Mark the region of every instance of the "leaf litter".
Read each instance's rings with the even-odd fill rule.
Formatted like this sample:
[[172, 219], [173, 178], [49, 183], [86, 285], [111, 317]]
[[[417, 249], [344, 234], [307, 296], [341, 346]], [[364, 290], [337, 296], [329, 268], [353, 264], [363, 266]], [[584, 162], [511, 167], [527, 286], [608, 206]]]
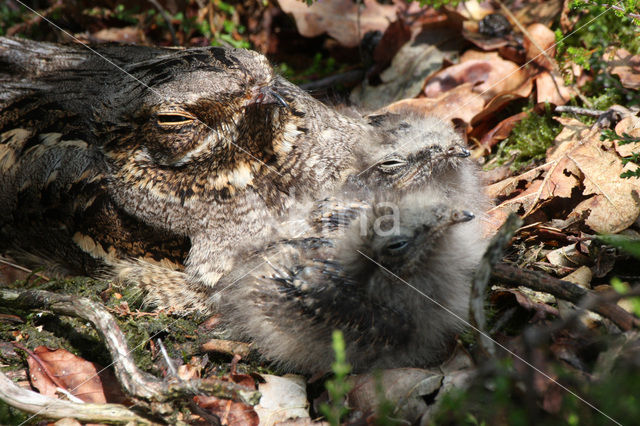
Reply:
[[[225, 17], [234, 22], [246, 22], [247, 32], [241, 35], [237, 28], [230, 32], [231, 40], [260, 40], [256, 47], [275, 58], [283, 57], [288, 43], [297, 47], [299, 53], [312, 44], [280, 23], [285, 13], [292, 17], [299, 35], [324, 39], [324, 50], [331, 55], [357, 56], [357, 46], [369, 31], [380, 31], [382, 41], [364, 82], [351, 88], [351, 101], [367, 109], [408, 110], [462, 121], [469, 142], [475, 145], [474, 158], [489, 158], [496, 145], [510, 136], [516, 125], [533, 114], [542, 114], [541, 103], [564, 105], [579, 94], [579, 88], [595, 76], [578, 64], [571, 64], [571, 72], [580, 84], [568, 84], [555, 61], [555, 35], [551, 29], [553, 20], [559, 16], [566, 34], [576, 23], [566, 1], [516, 1], [506, 5], [512, 13], [503, 16], [511, 26], [505, 34], [486, 34], [479, 23], [502, 10], [497, 2], [470, 1], [439, 12], [398, 1], [384, 2], [364, 0], [358, 13], [358, 4], [349, 0], [317, 1], [310, 7], [297, 0], [280, 0], [278, 5], [252, 9], [242, 4], [230, 13], [195, 1], [159, 1], [173, 15], [183, 9], [185, 20], [174, 19], [171, 23], [185, 45], [208, 45], [216, 35], [196, 29]], [[637, 220], [640, 213], [639, 180], [620, 178], [621, 174], [638, 166], [620, 161], [640, 150], [640, 143], [621, 145], [616, 141], [600, 140], [601, 129], [580, 115], [554, 113], [562, 129], [542, 158], [515, 172], [507, 169], [486, 190], [496, 202], [489, 214], [488, 233], [495, 232], [512, 211], [524, 218], [526, 225], [515, 235], [505, 261], [545, 271], [585, 287], [608, 291], [612, 287], [602, 279], [619, 265], [621, 257], [590, 239], [592, 235], [624, 233], [639, 238]], [[435, 405], [448, 405], [445, 389], [473, 387], [470, 372], [482, 358], [461, 352], [459, 347], [454, 358], [442, 372], [412, 369], [383, 372], [381, 378], [368, 375], [353, 378], [357, 385], [350, 395], [354, 410], [375, 417], [381, 396], [395, 404], [394, 414], [413, 422], [437, 416]], [[609, 350], [585, 356], [596, 366], [592, 369], [584, 363], [585, 353], [593, 351], [588, 342], [602, 334], [602, 328], [619, 332], [606, 318], [590, 313], [589, 320], [580, 322], [589, 329], [567, 327], [549, 338], [548, 352], [537, 348], [527, 356], [545, 372], [557, 361], [581, 378], [595, 371], [601, 380], [640, 340], [635, 331], [621, 334]], [[492, 335], [523, 355], [522, 329], [545, 326], [573, 315], [576, 305], [525, 287], [505, 289], [495, 285], [487, 302], [496, 311], [490, 321]], [[266, 393], [262, 404], [256, 407], [205, 396], [193, 400], [227, 424], [261, 424], [310, 417], [303, 380], [264, 374], [257, 386]], [[32, 383], [44, 394], [55, 395], [61, 379], [68, 391], [93, 376], [100, 367], [61, 349], [50, 349], [39, 346], [27, 359]], [[169, 44], [169, 37], [159, 20], [132, 23], [111, 13], [108, 19], [92, 16], [89, 40]], [[637, 90], [640, 86], [639, 57], [622, 48], [610, 48], [603, 57], [608, 71], [627, 89]], [[530, 398], [537, 398], [544, 413], [560, 413], [567, 393], [538, 374]], [[614, 129], [617, 134], [640, 135], [637, 110], [622, 108], [623, 116]], [[89, 379], [75, 396], [109, 402], [103, 382]], [[196, 361], [178, 367], [183, 378], [206, 376], [212, 373]], [[17, 24], [13, 33], [44, 24], [36, 20], [29, 24]], [[253, 376], [231, 373], [228, 380], [249, 380]], [[37, 339], [37, 334], [13, 333], [22, 340]], [[521, 111], [526, 100], [536, 106], [530, 112]], [[383, 396], [375, 389], [380, 380], [385, 386]], [[196, 24], [190, 28], [180, 26], [189, 19]], [[424, 402], [435, 394], [438, 404]], [[528, 367], [517, 364], [524, 376]], [[64, 5], [62, 10], [70, 11], [74, 6]], [[515, 395], [520, 384], [512, 383]]]

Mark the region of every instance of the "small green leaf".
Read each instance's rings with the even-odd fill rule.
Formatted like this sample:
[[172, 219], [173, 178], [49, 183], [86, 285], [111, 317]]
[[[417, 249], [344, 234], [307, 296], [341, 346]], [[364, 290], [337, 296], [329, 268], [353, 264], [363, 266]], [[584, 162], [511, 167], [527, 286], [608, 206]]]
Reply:
[[631, 255], [635, 257], [640, 259], [640, 239], [634, 238], [628, 236], [617, 234], [609, 234], [605, 235], [599, 235], [597, 238], [604, 243], [621, 249]]

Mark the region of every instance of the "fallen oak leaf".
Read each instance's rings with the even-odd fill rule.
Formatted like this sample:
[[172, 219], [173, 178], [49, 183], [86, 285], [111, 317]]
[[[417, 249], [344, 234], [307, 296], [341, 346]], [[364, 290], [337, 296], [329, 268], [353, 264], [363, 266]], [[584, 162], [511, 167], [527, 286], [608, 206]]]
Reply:
[[350, 1], [338, 0], [326, 0], [309, 5], [298, 0], [278, 0], [279, 5], [284, 12], [292, 14], [300, 34], [306, 37], [316, 37], [326, 32], [345, 47], [354, 47], [358, 45], [365, 34], [370, 31], [384, 31], [391, 22], [395, 19], [398, 8], [394, 5], [383, 5], [374, 0], [364, 0], [362, 4]]
[[565, 126], [556, 138], [554, 146], [548, 151], [546, 163], [522, 174], [488, 186], [488, 193], [495, 198], [507, 200], [490, 210], [490, 217], [499, 222], [510, 212], [518, 212], [525, 218], [555, 198], [571, 198], [573, 190], [580, 190], [582, 185], [582, 196], [587, 198], [575, 206], [567, 219], [580, 219], [584, 214], [586, 226], [599, 233], [616, 233], [626, 228], [634, 222], [640, 213], [640, 204], [637, 197], [640, 192], [640, 184], [637, 180], [620, 178], [621, 172], [637, 167], [630, 163], [623, 166], [621, 159], [616, 153], [611, 142], [601, 142], [599, 128], [591, 129], [579, 121], [571, 118], [557, 118]]
[[618, 76], [623, 87], [630, 89], [640, 89], [640, 55], [633, 55], [627, 50], [620, 48], [610, 48], [604, 54], [603, 59], [610, 73]]
[[69, 391], [71, 395], [89, 403], [105, 403], [110, 402], [121, 403], [127, 399], [121, 391], [113, 374], [99, 366], [75, 355], [62, 348], [53, 350], [44, 346], [40, 346], [29, 352], [27, 360], [29, 367], [29, 375], [32, 385], [44, 395], [55, 397], [58, 393], [57, 388]]
[[453, 118], [458, 118], [469, 123], [473, 117], [481, 111], [484, 105], [483, 99], [474, 93], [471, 83], [464, 83], [442, 94], [436, 98], [425, 98], [405, 99], [395, 102], [381, 110], [393, 112], [402, 111], [412, 111], [424, 115], [433, 115], [445, 120], [449, 120]]

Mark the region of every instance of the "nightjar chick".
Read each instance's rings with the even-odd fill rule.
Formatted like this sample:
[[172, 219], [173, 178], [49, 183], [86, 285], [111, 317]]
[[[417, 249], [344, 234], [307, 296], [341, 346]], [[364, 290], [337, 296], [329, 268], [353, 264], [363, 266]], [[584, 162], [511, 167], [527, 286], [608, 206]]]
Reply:
[[456, 133], [451, 125], [435, 117], [419, 115], [410, 111], [398, 113], [388, 113], [367, 116], [369, 123], [378, 129], [379, 138], [370, 140], [356, 147], [357, 171], [348, 176], [346, 183], [329, 198], [314, 201], [309, 220], [316, 230], [322, 227], [329, 232], [350, 222], [359, 209], [366, 207], [368, 194], [383, 190], [398, 194], [419, 191], [425, 188], [437, 188], [446, 199], [456, 205], [463, 206], [483, 220], [489, 205], [478, 166], [471, 158], [461, 137]]
[[408, 110], [369, 116], [369, 123], [376, 128], [383, 137], [376, 141], [377, 147], [362, 145], [356, 156], [359, 162], [356, 168], [360, 171], [347, 179], [353, 185], [373, 187], [378, 183], [393, 187], [397, 191], [409, 191], [425, 186], [439, 188], [451, 199], [469, 203], [469, 209], [473, 211], [482, 211], [488, 207], [477, 165], [474, 161], [468, 158], [470, 153], [460, 135], [456, 133], [451, 124], [433, 116], [425, 116]]
[[270, 242], [262, 247], [250, 247], [237, 256], [238, 264], [234, 271], [224, 276], [218, 284], [227, 289], [221, 293], [220, 310], [225, 324], [233, 333], [249, 340], [260, 353], [284, 369], [311, 373], [328, 371], [332, 362], [331, 331], [339, 328], [345, 335], [348, 360], [357, 371], [379, 367], [422, 366], [436, 363], [445, 355], [453, 336], [464, 328], [467, 317], [471, 275], [483, 253], [482, 243], [471, 213], [443, 201], [442, 194], [429, 190], [397, 199], [382, 195], [367, 211], [352, 222], [346, 232], [333, 238], [294, 238]]

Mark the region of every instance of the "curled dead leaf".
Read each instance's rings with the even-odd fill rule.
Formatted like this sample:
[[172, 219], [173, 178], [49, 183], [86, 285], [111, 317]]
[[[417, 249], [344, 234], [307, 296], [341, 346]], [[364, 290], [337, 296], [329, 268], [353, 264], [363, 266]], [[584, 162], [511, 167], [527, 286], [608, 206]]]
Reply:
[[600, 141], [600, 132], [598, 128], [591, 129], [579, 121], [571, 118], [557, 118], [564, 126], [562, 131], [556, 138], [554, 146], [547, 153], [546, 163], [522, 174], [491, 185], [487, 190], [491, 197], [505, 200], [490, 211], [490, 218], [496, 223], [500, 223], [508, 212], [517, 212], [525, 217], [533, 213], [555, 198], [571, 199], [574, 190], [580, 194], [582, 201], [575, 205], [567, 219], [585, 220], [585, 224], [597, 233], [616, 233], [628, 227], [637, 219], [640, 212], [640, 182], [636, 179], [622, 179], [619, 174], [634, 167], [631, 163], [623, 166], [621, 159], [615, 151], [610, 141]]
[[[618, 123], [615, 128], [616, 133], [621, 136], [626, 133], [632, 137], [640, 137], [640, 117], [634, 116], [627, 116]], [[619, 141], [615, 141], [615, 148], [619, 155], [623, 157], [629, 157], [635, 152], [640, 152], [640, 142], [628, 143], [623, 145], [619, 144]]]
[[473, 90], [487, 103], [498, 94], [503, 92], [514, 93], [524, 97], [528, 96], [532, 89], [532, 83], [527, 72], [512, 62], [503, 59], [495, 52], [486, 52], [468, 51], [462, 56], [459, 64], [448, 67], [429, 78], [424, 86], [424, 95], [433, 98], [464, 83], [473, 83]]
[[32, 385], [44, 395], [57, 397], [57, 388], [61, 387], [77, 398], [89, 403], [123, 402], [125, 398], [111, 370], [105, 370], [96, 364], [85, 360], [63, 349], [50, 349], [44, 346], [39, 346], [33, 350], [33, 356], [29, 356], [27, 360], [29, 367], [29, 375]]
[[259, 423], [259, 418], [253, 407], [243, 403], [222, 399], [212, 396], [208, 396], [198, 395], [193, 398], [195, 403], [214, 414], [220, 419], [220, 423], [224, 425], [238, 425], [257, 426]]
[[326, 0], [314, 2], [311, 6], [299, 0], [279, 0], [278, 2], [283, 11], [292, 14], [296, 22], [297, 27], [300, 34], [307, 37], [313, 37], [327, 33], [345, 47], [354, 47], [358, 45], [365, 34], [370, 31], [384, 31], [395, 18], [397, 10], [396, 5], [383, 5], [374, 0], [364, 0], [362, 4], [350, 1], [336, 0]]
[[545, 71], [536, 76], [535, 78], [537, 93], [537, 102], [540, 103], [546, 102], [551, 103], [557, 106], [566, 104], [570, 99], [576, 95], [576, 90], [571, 86], [566, 85], [563, 78], [557, 73], [552, 71]]
[[384, 109], [388, 111], [410, 110], [425, 115], [434, 115], [442, 119], [447, 120], [458, 118], [468, 123], [477, 114], [483, 109], [484, 103], [483, 99], [473, 92], [471, 83], [465, 83], [458, 86], [453, 89], [443, 93], [438, 98], [426, 98], [406, 99], [395, 102]]
[[310, 419], [308, 408], [309, 404], [307, 399], [305, 379], [301, 376], [293, 375], [278, 376], [263, 374], [262, 377], [266, 383], [260, 383], [258, 388], [262, 396], [260, 400], [260, 404], [254, 407], [260, 419], [260, 425], [269, 426], [281, 423], [291, 419]]
[[627, 50], [620, 48], [619, 49], [609, 48], [603, 57], [609, 71], [612, 74], [618, 75], [623, 86], [629, 89], [640, 89], [640, 55], [633, 55]]
[[556, 40], [554, 32], [546, 26], [538, 23], [534, 23], [527, 28], [527, 32], [524, 39], [523, 44], [526, 51], [526, 60], [534, 62], [540, 66], [548, 70], [553, 69], [555, 65], [552, 58], [555, 57], [556, 49]]

